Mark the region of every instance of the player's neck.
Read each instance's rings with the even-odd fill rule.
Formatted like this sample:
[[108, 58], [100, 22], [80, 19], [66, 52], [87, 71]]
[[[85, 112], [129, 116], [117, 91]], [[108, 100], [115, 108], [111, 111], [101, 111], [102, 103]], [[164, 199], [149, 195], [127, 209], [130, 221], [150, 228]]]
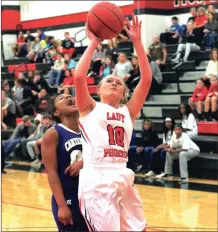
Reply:
[[108, 100], [105, 99], [101, 101], [102, 103], [107, 104], [115, 108], [119, 108], [120, 105], [121, 104], [116, 102], [118, 101]]
[[78, 126], [78, 122], [77, 119], [76, 121], [74, 117], [73, 119], [71, 118], [72, 119], [66, 118], [65, 117], [62, 121], [62, 124], [68, 128], [76, 132], [80, 132], [79, 125]]

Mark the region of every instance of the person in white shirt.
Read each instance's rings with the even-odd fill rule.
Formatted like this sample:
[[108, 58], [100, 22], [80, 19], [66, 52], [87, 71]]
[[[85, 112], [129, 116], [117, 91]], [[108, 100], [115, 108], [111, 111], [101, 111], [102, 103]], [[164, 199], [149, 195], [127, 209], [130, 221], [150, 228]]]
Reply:
[[127, 59], [127, 57], [125, 53], [121, 52], [119, 55], [118, 59], [118, 63], [115, 66], [115, 70], [114, 68], [113, 75], [114, 75], [118, 76], [124, 79], [125, 81], [129, 79], [130, 75], [129, 73], [131, 69], [132, 71], [132, 66], [131, 62]]
[[173, 160], [179, 159], [180, 175], [180, 182], [187, 182], [188, 180], [188, 161], [200, 154], [200, 150], [199, 147], [194, 143], [186, 133], [183, 133], [183, 127], [180, 125], [175, 125], [174, 133], [171, 139], [170, 144], [170, 148], [165, 149], [167, 152], [166, 157], [165, 168], [163, 176], [164, 177], [170, 180], [173, 176], [173, 167], [172, 169], [173, 164]]
[[210, 84], [210, 80], [209, 80], [211, 75], [218, 75], [218, 49], [215, 48], [211, 50], [210, 55], [210, 61], [209, 61], [207, 66], [206, 71], [203, 77], [202, 77], [207, 88], [209, 88]]
[[[162, 144], [161, 144], [155, 148], [155, 150], [153, 152], [151, 160], [150, 171], [144, 175], [144, 176], [146, 179], [147, 177], [155, 177], [155, 178], [161, 178], [161, 176], [162, 174], [160, 174], [162, 172], [163, 173], [164, 170], [165, 156], [166, 156], [166, 152], [165, 149], [170, 147], [170, 141], [173, 134], [175, 123], [174, 119], [167, 117], [164, 119], [164, 122], [163, 122], [163, 141]], [[160, 174], [160, 175], [156, 175], [156, 174]]]
[[180, 113], [182, 117], [182, 126], [184, 130], [188, 135], [192, 140], [198, 136], [198, 128], [196, 120], [193, 114], [191, 113], [191, 109], [189, 105], [187, 104], [181, 104], [180, 107]]

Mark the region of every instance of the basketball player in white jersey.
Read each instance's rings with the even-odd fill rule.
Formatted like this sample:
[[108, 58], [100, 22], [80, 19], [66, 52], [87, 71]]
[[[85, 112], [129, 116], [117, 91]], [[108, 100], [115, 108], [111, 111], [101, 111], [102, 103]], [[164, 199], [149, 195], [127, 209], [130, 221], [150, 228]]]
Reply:
[[87, 29], [88, 36], [90, 40], [90, 43], [77, 65], [75, 73], [76, 99], [80, 114], [79, 125], [82, 133], [83, 141], [83, 156], [84, 166], [80, 173], [79, 188], [79, 198], [81, 211], [86, 221], [90, 231], [146, 231], [146, 223], [142, 203], [133, 183], [134, 179], [134, 174], [131, 170], [126, 168], [127, 156], [134, 123], [144, 103], [151, 84], [152, 76], [150, 66], [141, 39], [141, 22], [139, 22], [137, 16], [132, 15], [132, 23], [127, 19], [129, 27], [125, 29], [133, 43], [138, 57], [141, 75], [140, 81], [135, 90], [131, 98], [126, 105], [122, 104], [127, 96], [127, 89], [122, 78], [112, 75], [103, 79], [99, 85], [98, 93], [102, 102], [99, 103], [93, 100], [88, 91], [86, 81], [86, 77], [94, 51], [100, 41]]

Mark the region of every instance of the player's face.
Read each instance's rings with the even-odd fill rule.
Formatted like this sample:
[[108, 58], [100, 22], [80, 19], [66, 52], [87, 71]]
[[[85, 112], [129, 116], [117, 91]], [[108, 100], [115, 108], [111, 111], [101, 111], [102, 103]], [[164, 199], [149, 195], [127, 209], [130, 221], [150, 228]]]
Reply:
[[102, 99], [105, 98], [112, 98], [112, 100], [116, 99], [118, 103], [119, 102], [124, 98], [125, 86], [124, 82], [123, 81], [120, 77], [116, 77], [116, 76], [111, 75], [103, 79], [103, 80], [100, 85], [98, 93]]
[[56, 116], [60, 117], [58, 116], [62, 115], [64, 116], [71, 115], [73, 113], [78, 112], [78, 110], [76, 106], [76, 103], [75, 98], [70, 95], [65, 94], [61, 94], [56, 98], [54, 103], [56, 107], [55, 117]]

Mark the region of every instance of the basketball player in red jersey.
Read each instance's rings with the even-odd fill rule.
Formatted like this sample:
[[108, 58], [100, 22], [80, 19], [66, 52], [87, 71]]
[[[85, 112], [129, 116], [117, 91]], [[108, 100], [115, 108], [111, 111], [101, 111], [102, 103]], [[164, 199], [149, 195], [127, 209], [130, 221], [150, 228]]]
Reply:
[[142, 205], [139, 195], [133, 184], [134, 178], [134, 174], [130, 169], [126, 168], [127, 156], [134, 123], [144, 103], [150, 87], [152, 79], [152, 75], [149, 63], [142, 43], [141, 34], [141, 22], [138, 21], [138, 17], [133, 14], [131, 24], [127, 18], [128, 26], [125, 30], [133, 43], [138, 57], [141, 75], [140, 80], [131, 98], [126, 105], [122, 104], [127, 97], [127, 90], [124, 81], [118, 76], [110, 75], [102, 80], [99, 85], [98, 92], [101, 102], [97, 102], [90, 96], [86, 82], [86, 77], [94, 51], [100, 41], [86, 28], [90, 43], [77, 65], [75, 73], [76, 99], [78, 108], [80, 115], [79, 124], [83, 140], [83, 160], [84, 164], [83, 168], [80, 172], [79, 187], [79, 198], [81, 211], [86, 221], [90, 231], [146, 231], [146, 222]]

